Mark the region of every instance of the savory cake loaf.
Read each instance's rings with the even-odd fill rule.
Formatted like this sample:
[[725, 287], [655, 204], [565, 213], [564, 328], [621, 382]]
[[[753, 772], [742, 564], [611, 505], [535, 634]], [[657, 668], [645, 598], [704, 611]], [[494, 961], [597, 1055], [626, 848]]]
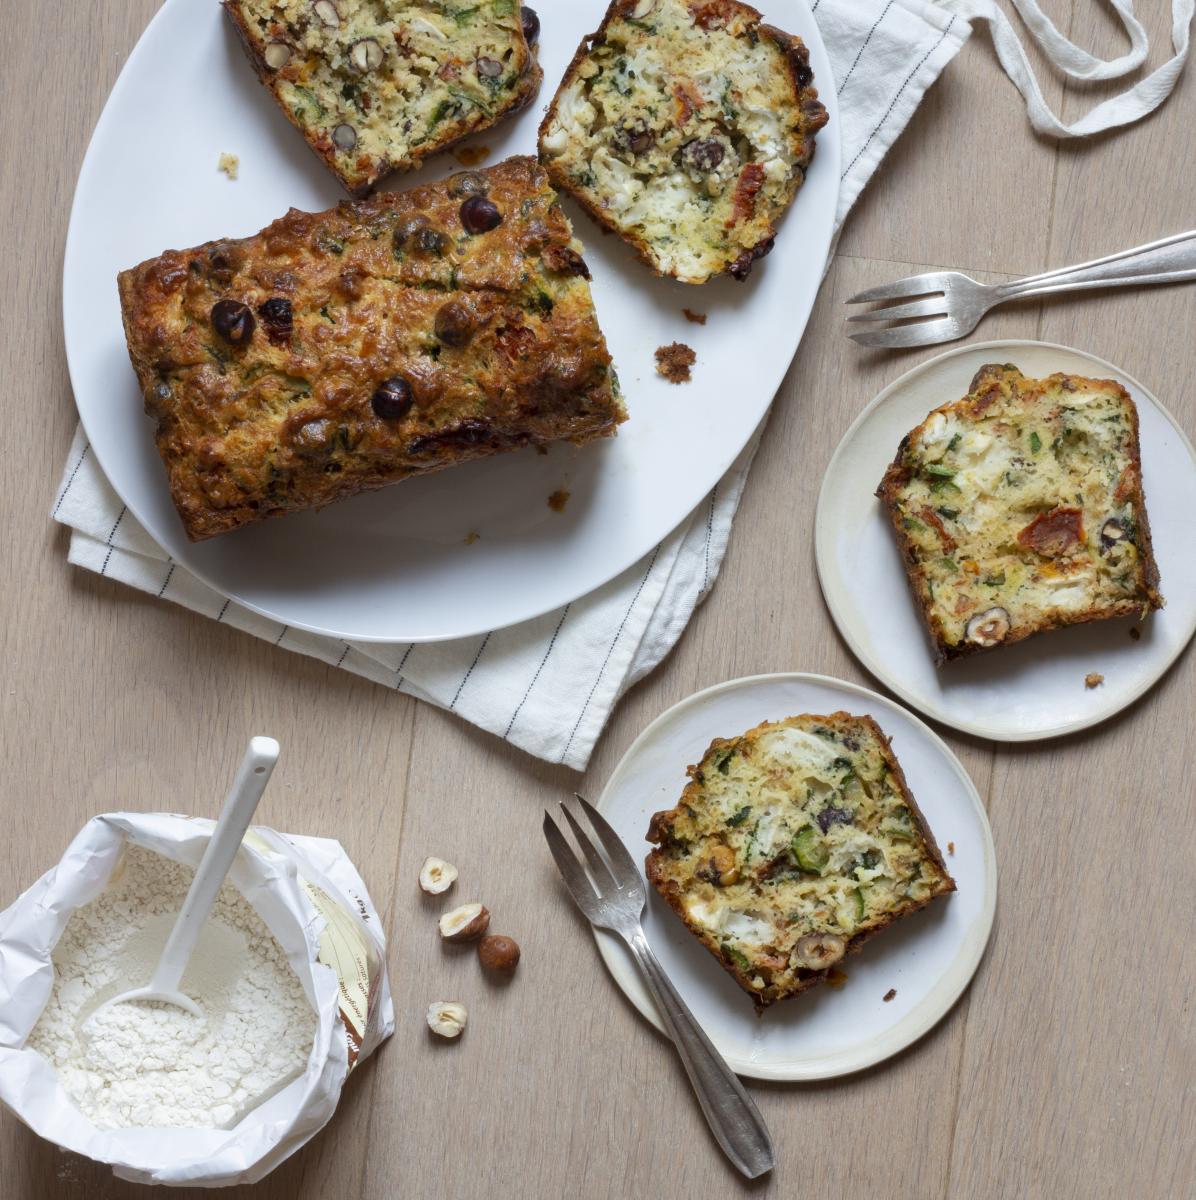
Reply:
[[255, 236], [169, 252], [120, 274], [118, 282], [128, 347], [169, 477], [171, 493], [189, 537], [196, 541], [263, 518], [315, 506], [501, 450], [565, 439], [577, 443], [612, 434], [625, 417], [609, 355], [593, 309], [585, 263], [547, 177], [532, 158], [522, 157], [402, 193], [387, 193], [314, 215], [293, 210]]
[[1043, 380], [1027, 379], [1014, 365], [982, 366], [965, 398], [937, 409], [904, 439], [877, 492], [887, 510], [903, 554], [910, 583], [940, 661], [1021, 640], [1043, 630], [1112, 617], [1145, 614], [1162, 606], [1142, 486], [1137, 412], [1131, 397], [1117, 382], [1057, 373]]
[[488, 128], [531, 101], [543, 75], [533, 56], [539, 24], [534, 11], [510, 0], [222, 0], [258, 75], [291, 122], [353, 195], [364, 195], [389, 171], [410, 169], [431, 154], [476, 131]]
[[778, 220], [793, 201], [815, 149], [815, 135], [828, 119], [812, 83], [807, 51], [800, 39], [762, 23], [758, 11], [732, 0], [613, 0], [599, 29], [581, 44], [540, 127], [540, 156], [558, 187], [574, 196], [601, 225], [619, 234], [658, 272], [697, 285], [725, 272], [744, 280], [756, 260], [771, 250]]
[[830, 969], [877, 931], [955, 887], [888, 743], [874, 719], [839, 711], [826, 716], [805, 714], [759, 725], [737, 738], [714, 740], [699, 764], [688, 768], [690, 779], [676, 808], [653, 816], [647, 839], [657, 846], [647, 857], [647, 878], [685, 923], [762, 1009], [825, 980]]

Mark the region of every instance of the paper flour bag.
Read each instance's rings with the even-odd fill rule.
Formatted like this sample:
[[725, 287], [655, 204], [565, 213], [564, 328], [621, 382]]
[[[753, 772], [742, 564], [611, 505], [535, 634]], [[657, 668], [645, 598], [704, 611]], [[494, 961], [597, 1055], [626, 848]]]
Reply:
[[[0, 1099], [37, 1133], [69, 1150], [112, 1165], [116, 1176], [137, 1182], [212, 1187], [256, 1182], [315, 1135], [331, 1119], [349, 1072], [395, 1029], [381, 923], [364, 885], [339, 842], [250, 828], [230, 873], [204, 937], [184, 979], [184, 989], [205, 1008], [202, 1020], [169, 1006], [118, 1005], [96, 1013], [100, 999], [132, 985], [152, 954], [130, 959], [140, 944], [163, 941], [190, 876], [205, 848], [214, 822], [177, 815], [117, 813], [96, 817], [84, 827], [58, 863], [0, 915]], [[113, 970], [103, 938], [130, 932], [122, 944], [120, 970]], [[228, 1038], [230, 1028], [240, 1040], [209, 1046], [199, 1036]], [[58, 946], [59, 980], [50, 956]]]

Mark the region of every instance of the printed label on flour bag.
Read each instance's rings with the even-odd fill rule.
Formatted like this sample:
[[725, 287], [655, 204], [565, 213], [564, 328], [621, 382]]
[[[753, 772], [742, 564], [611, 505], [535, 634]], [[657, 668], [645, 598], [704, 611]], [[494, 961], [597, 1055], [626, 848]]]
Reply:
[[[359, 897], [353, 896], [359, 911], [355, 914], [322, 887], [299, 874], [298, 881], [314, 907], [324, 919], [325, 925], [319, 936], [318, 960], [334, 971], [340, 984], [340, 1014], [346, 1030], [349, 1070], [356, 1066], [366, 1035], [370, 1011], [381, 969], [381, 959], [361, 926], [369, 917], [368, 910]], [[243, 839], [245, 844], [262, 853], [275, 854], [279, 850], [251, 828]]]

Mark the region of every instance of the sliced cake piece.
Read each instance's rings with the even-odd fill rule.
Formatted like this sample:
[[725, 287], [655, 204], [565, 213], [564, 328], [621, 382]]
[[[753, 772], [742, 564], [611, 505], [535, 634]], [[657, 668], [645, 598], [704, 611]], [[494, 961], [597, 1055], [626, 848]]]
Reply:
[[816, 133], [826, 122], [802, 40], [762, 23], [759, 12], [734, 0], [614, 0], [598, 30], [581, 43], [540, 128], [540, 155], [557, 185], [575, 197], [601, 225], [621, 235], [657, 272], [697, 285], [726, 271], [743, 280], [756, 260], [772, 248], [777, 222], [796, 196], [814, 152]]
[[690, 780], [676, 808], [653, 816], [647, 839], [658, 846], [647, 857], [647, 877], [686, 924], [761, 1008], [824, 981], [830, 969], [878, 930], [956, 888], [886, 738], [873, 719], [840, 711], [824, 716], [805, 714], [762, 724], [736, 738], [714, 740], [700, 763], [688, 769]]
[[577, 443], [613, 434], [625, 415], [611, 361], [593, 307], [585, 261], [547, 177], [534, 158], [516, 156], [489, 169], [311, 214], [292, 211], [256, 235], [167, 253], [119, 274], [118, 283], [128, 346], [180, 517], [191, 540], [206, 538], [264, 518], [313, 507], [482, 456], [562, 439]]
[[523, 107], [534, 96], [542, 77], [533, 49], [539, 26], [535, 13], [513, 0], [222, 0], [260, 79], [311, 146], [353, 195], [365, 195], [386, 173], [410, 169], [431, 154]]
[[937, 409], [904, 439], [877, 492], [886, 507], [905, 559], [908, 577], [940, 662], [1023, 639], [1037, 632], [1082, 622], [1147, 613], [1162, 606], [1142, 485], [1137, 411], [1131, 397], [1119, 383], [1058, 373], [1042, 380], [1028, 379], [1014, 366], [989, 364], [976, 374], [967, 397]]

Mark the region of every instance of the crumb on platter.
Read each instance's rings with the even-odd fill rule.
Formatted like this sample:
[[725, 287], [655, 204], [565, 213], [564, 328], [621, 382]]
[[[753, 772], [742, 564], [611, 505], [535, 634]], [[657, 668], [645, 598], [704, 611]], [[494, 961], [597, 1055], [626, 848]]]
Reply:
[[669, 345], [657, 348], [655, 352], [658, 373], [671, 383], [677, 384], [691, 380], [691, 369], [696, 360], [696, 353], [687, 344], [675, 342]]

